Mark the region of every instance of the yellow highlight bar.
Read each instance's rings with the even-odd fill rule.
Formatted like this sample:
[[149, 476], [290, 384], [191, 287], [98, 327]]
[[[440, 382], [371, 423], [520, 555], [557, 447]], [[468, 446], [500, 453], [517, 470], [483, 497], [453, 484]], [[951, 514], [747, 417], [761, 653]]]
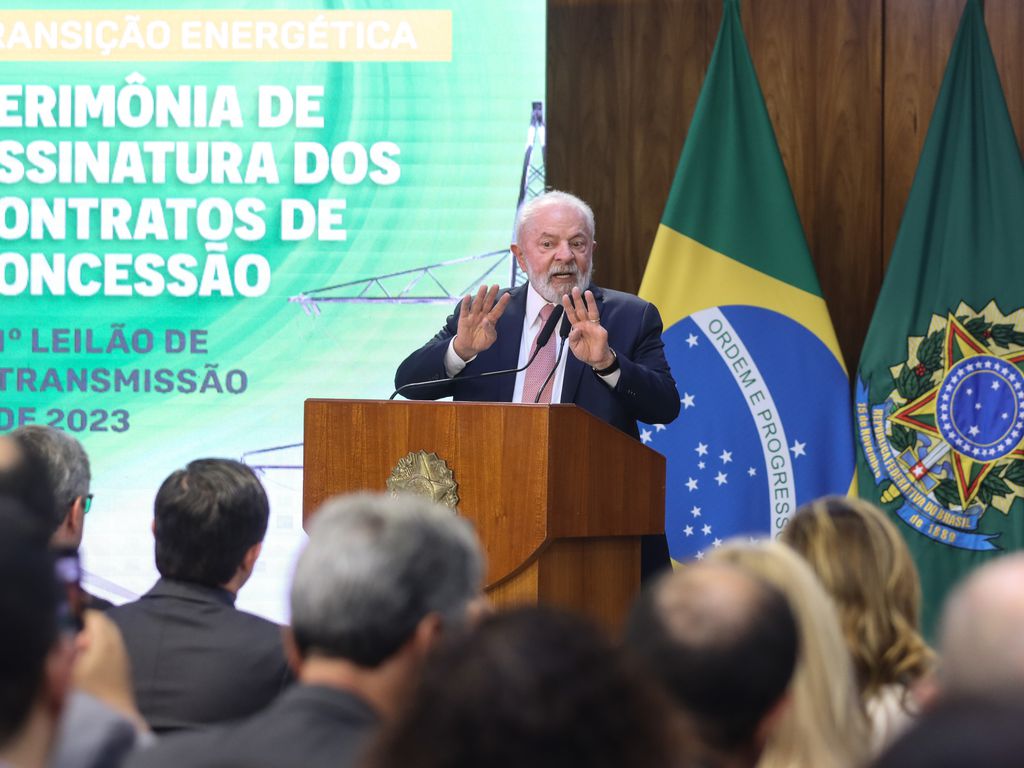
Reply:
[[818, 337], [834, 355], [842, 368], [846, 369], [834, 330], [823, 299], [736, 261], [664, 225], [660, 224], [639, 292], [640, 296], [658, 306], [666, 328], [699, 310], [717, 306], [746, 305], [773, 310], [798, 322]]
[[54, 11], [16, 10], [0, 12], [0, 61], [99, 61], [120, 62], [133, 61], [218, 62], [241, 61], [280, 62], [326, 61], [335, 62], [382, 62], [451, 61], [452, 52], [452, 11], [191, 10]]

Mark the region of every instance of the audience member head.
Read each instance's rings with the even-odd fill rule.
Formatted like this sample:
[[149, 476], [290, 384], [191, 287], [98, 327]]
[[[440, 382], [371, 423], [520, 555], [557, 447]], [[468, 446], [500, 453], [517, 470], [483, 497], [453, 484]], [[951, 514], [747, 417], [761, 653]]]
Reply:
[[890, 685], [909, 686], [929, 670], [934, 656], [918, 632], [921, 592], [918, 574], [905, 541], [897, 529], [881, 510], [866, 501], [848, 497], [832, 496], [822, 498], [800, 508], [783, 531], [781, 540], [799, 553], [810, 565], [836, 604], [846, 642], [852, 656], [861, 697], [866, 702]]
[[677, 722], [666, 699], [649, 679], [637, 671], [599, 629], [582, 619], [543, 608], [523, 608], [487, 617], [475, 630], [448, 639], [425, 666], [420, 683], [394, 723], [382, 735], [368, 763], [376, 768], [519, 768], [523, 766], [542, 768], [685, 765], [681, 753], [683, 742], [674, 729]]
[[362, 494], [330, 499], [313, 516], [308, 543], [298, 561], [291, 590], [291, 626], [297, 648], [303, 657], [315, 655], [348, 660], [361, 668], [375, 668], [390, 658], [423, 629], [425, 620], [439, 629], [462, 626], [470, 604], [481, 596], [483, 561], [478, 542], [469, 522], [446, 508], [419, 497]]
[[712, 552], [711, 562], [731, 564], [767, 581], [783, 593], [794, 614], [798, 626], [800, 651], [791, 687], [790, 705], [776, 723], [759, 766], [765, 768], [799, 765], [842, 768], [863, 763], [868, 752], [868, 725], [858, 698], [850, 656], [843, 639], [836, 611], [830, 599], [805, 561], [788, 548], [776, 542], [765, 541], [756, 543], [731, 542]]
[[20, 442], [10, 435], [0, 436], [0, 494], [17, 500], [21, 506], [48, 535], [60, 525], [61, 513], [57, 510], [49, 474], [44, 462], [33, 453], [25, 451]]
[[242, 463], [226, 459], [201, 459], [189, 463], [185, 469], [174, 471], [162, 484], [155, 499], [153, 524], [156, 566], [162, 577], [237, 591], [251, 574], [268, 524], [269, 504], [263, 487], [253, 471]]
[[997, 558], [974, 571], [951, 593], [944, 608], [939, 635], [940, 657], [940, 684], [945, 693], [982, 693], [1005, 690], [1024, 690], [1024, 569], [1024, 554], [1016, 553]]
[[25, 453], [41, 462], [50, 478], [56, 509], [51, 541], [54, 546], [76, 549], [80, 546], [84, 528], [84, 518], [88, 503], [91, 479], [89, 459], [80, 442], [68, 433], [45, 425], [25, 425], [10, 434], [20, 445]]
[[0, 626], [4, 627], [0, 635], [0, 765], [42, 765], [55, 735], [60, 713], [70, 685], [73, 636], [62, 631], [57, 620], [61, 597], [46, 539], [38, 525], [16, 501], [3, 497], [0, 501]]
[[740, 764], [755, 764], [778, 712], [782, 710], [798, 656], [799, 639], [794, 616], [782, 593], [762, 579], [727, 564], [697, 564], [666, 575], [643, 594], [631, 614], [626, 629], [626, 644], [656, 677], [660, 679], [681, 710], [693, 720], [702, 744], [721, 758]]
[[1024, 746], [1024, 694], [1018, 691], [1015, 695], [981, 696], [955, 696], [940, 701], [926, 713], [873, 764], [874, 768], [963, 768], [967, 766], [983, 766], [987, 768], [1016, 768], [1021, 765]]

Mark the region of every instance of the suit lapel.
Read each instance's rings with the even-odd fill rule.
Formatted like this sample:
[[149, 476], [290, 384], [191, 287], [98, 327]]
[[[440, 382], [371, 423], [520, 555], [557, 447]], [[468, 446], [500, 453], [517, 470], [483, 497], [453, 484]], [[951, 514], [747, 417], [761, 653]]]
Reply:
[[[560, 399], [561, 403], [575, 403], [584, 371], [588, 367], [574, 356], [566, 343], [566, 351], [567, 357], [562, 391]], [[603, 316], [603, 291], [592, 284], [589, 288], [594, 295], [597, 304], [599, 316]]]

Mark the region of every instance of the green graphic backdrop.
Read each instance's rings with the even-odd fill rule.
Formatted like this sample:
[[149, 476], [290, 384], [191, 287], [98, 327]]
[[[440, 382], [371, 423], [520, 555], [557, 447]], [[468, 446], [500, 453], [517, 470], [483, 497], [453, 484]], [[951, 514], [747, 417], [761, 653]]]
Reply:
[[[544, 100], [545, 0], [371, 1], [304, 5], [327, 10], [382, 8], [452, 10], [452, 61], [416, 63], [0, 63], [0, 85], [123, 85], [133, 71], [145, 77], [145, 85], [236, 86], [244, 121], [243, 128], [148, 127], [0, 128], [0, 142], [178, 142], [231, 141], [246, 149], [254, 142], [272, 142], [281, 183], [180, 185], [172, 176], [163, 184], [0, 183], [0, 198], [124, 198], [134, 206], [143, 198], [259, 198], [266, 203], [267, 234], [255, 243], [230, 236], [223, 241], [229, 265], [243, 253], [262, 253], [271, 267], [271, 288], [260, 297], [131, 296], [32, 295], [14, 290], [16, 266], [0, 257], [0, 335], [0, 432], [11, 428], [21, 409], [33, 409], [35, 422], [55, 422], [81, 438], [92, 460], [96, 499], [87, 521], [83, 555], [89, 588], [118, 602], [147, 590], [155, 577], [150, 529], [153, 496], [164, 476], [198, 456], [226, 456], [261, 464], [272, 505], [270, 531], [256, 575], [240, 594], [239, 606], [281, 620], [286, 619], [285, 592], [296, 548], [301, 542], [300, 471], [272, 467], [300, 462], [301, 449], [251, 453], [302, 441], [302, 402], [307, 397], [387, 398], [397, 362], [439, 328], [449, 304], [327, 303], [310, 312], [289, 298], [311, 290], [498, 250], [509, 244], [532, 102]], [[315, 141], [329, 148], [343, 141], [398, 144], [401, 179], [395, 184], [294, 184], [291, 178], [292, 147], [296, 141]], [[67, 371], [196, 371], [197, 385], [212, 370], [224, 389], [229, 370], [245, 372], [244, 392], [110, 391], [66, 391]], [[0, 238], [0, 251], [21, 255], [66, 253], [192, 254], [202, 265], [208, 245], [192, 226], [185, 241], [77, 239], [70, 218], [66, 239]], [[268, 85], [323, 85], [324, 128], [263, 128], [256, 126], [256, 89]], [[346, 241], [281, 241], [278, 206], [283, 198], [343, 198]], [[118, 327], [125, 335], [150, 330], [156, 342], [153, 351], [51, 352], [53, 329], [92, 331], [94, 346], [105, 347]], [[207, 352], [171, 354], [161, 344], [168, 330], [205, 332]], [[445, 269], [446, 288], [462, 291], [486, 269], [479, 261]], [[221, 3], [217, 7], [297, 9], [295, 3]], [[83, 9], [87, 4], [49, 2], [35, 8]], [[203, 8], [205, 3], [166, 2], [161, 8]], [[139, 9], [137, 4], [108, 2], [88, 7]], [[14, 207], [4, 206], [5, 231], [15, 225]], [[508, 282], [508, 270], [503, 265], [489, 279]], [[401, 290], [409, 276], [385, 283], [390, 290]], [[102, 270], [86, 269], [82, 276], [102, 279]]]

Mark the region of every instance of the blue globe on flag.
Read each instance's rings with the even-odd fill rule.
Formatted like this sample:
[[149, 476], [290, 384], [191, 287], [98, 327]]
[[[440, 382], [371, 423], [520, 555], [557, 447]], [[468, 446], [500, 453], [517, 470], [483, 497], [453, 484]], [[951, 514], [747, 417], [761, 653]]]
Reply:
[[820, 339], [793, 319], [772, 310], [748, 306], [724, 306], [699, 311], [672, 325], [664, 334], [666, 354], [678, 385], [682, 406], [679, 418], [672, 424], [643, 426], [641, 440], [667, 457], [666, 533], [671, 557], [678, 562], [702, 557], [731, 537], [773, 537], [781, 531], [798, 506], [823, 495], [848, 493], [853, 476], [854, 449], [851, 437], [848, 377], [838, 360]]

